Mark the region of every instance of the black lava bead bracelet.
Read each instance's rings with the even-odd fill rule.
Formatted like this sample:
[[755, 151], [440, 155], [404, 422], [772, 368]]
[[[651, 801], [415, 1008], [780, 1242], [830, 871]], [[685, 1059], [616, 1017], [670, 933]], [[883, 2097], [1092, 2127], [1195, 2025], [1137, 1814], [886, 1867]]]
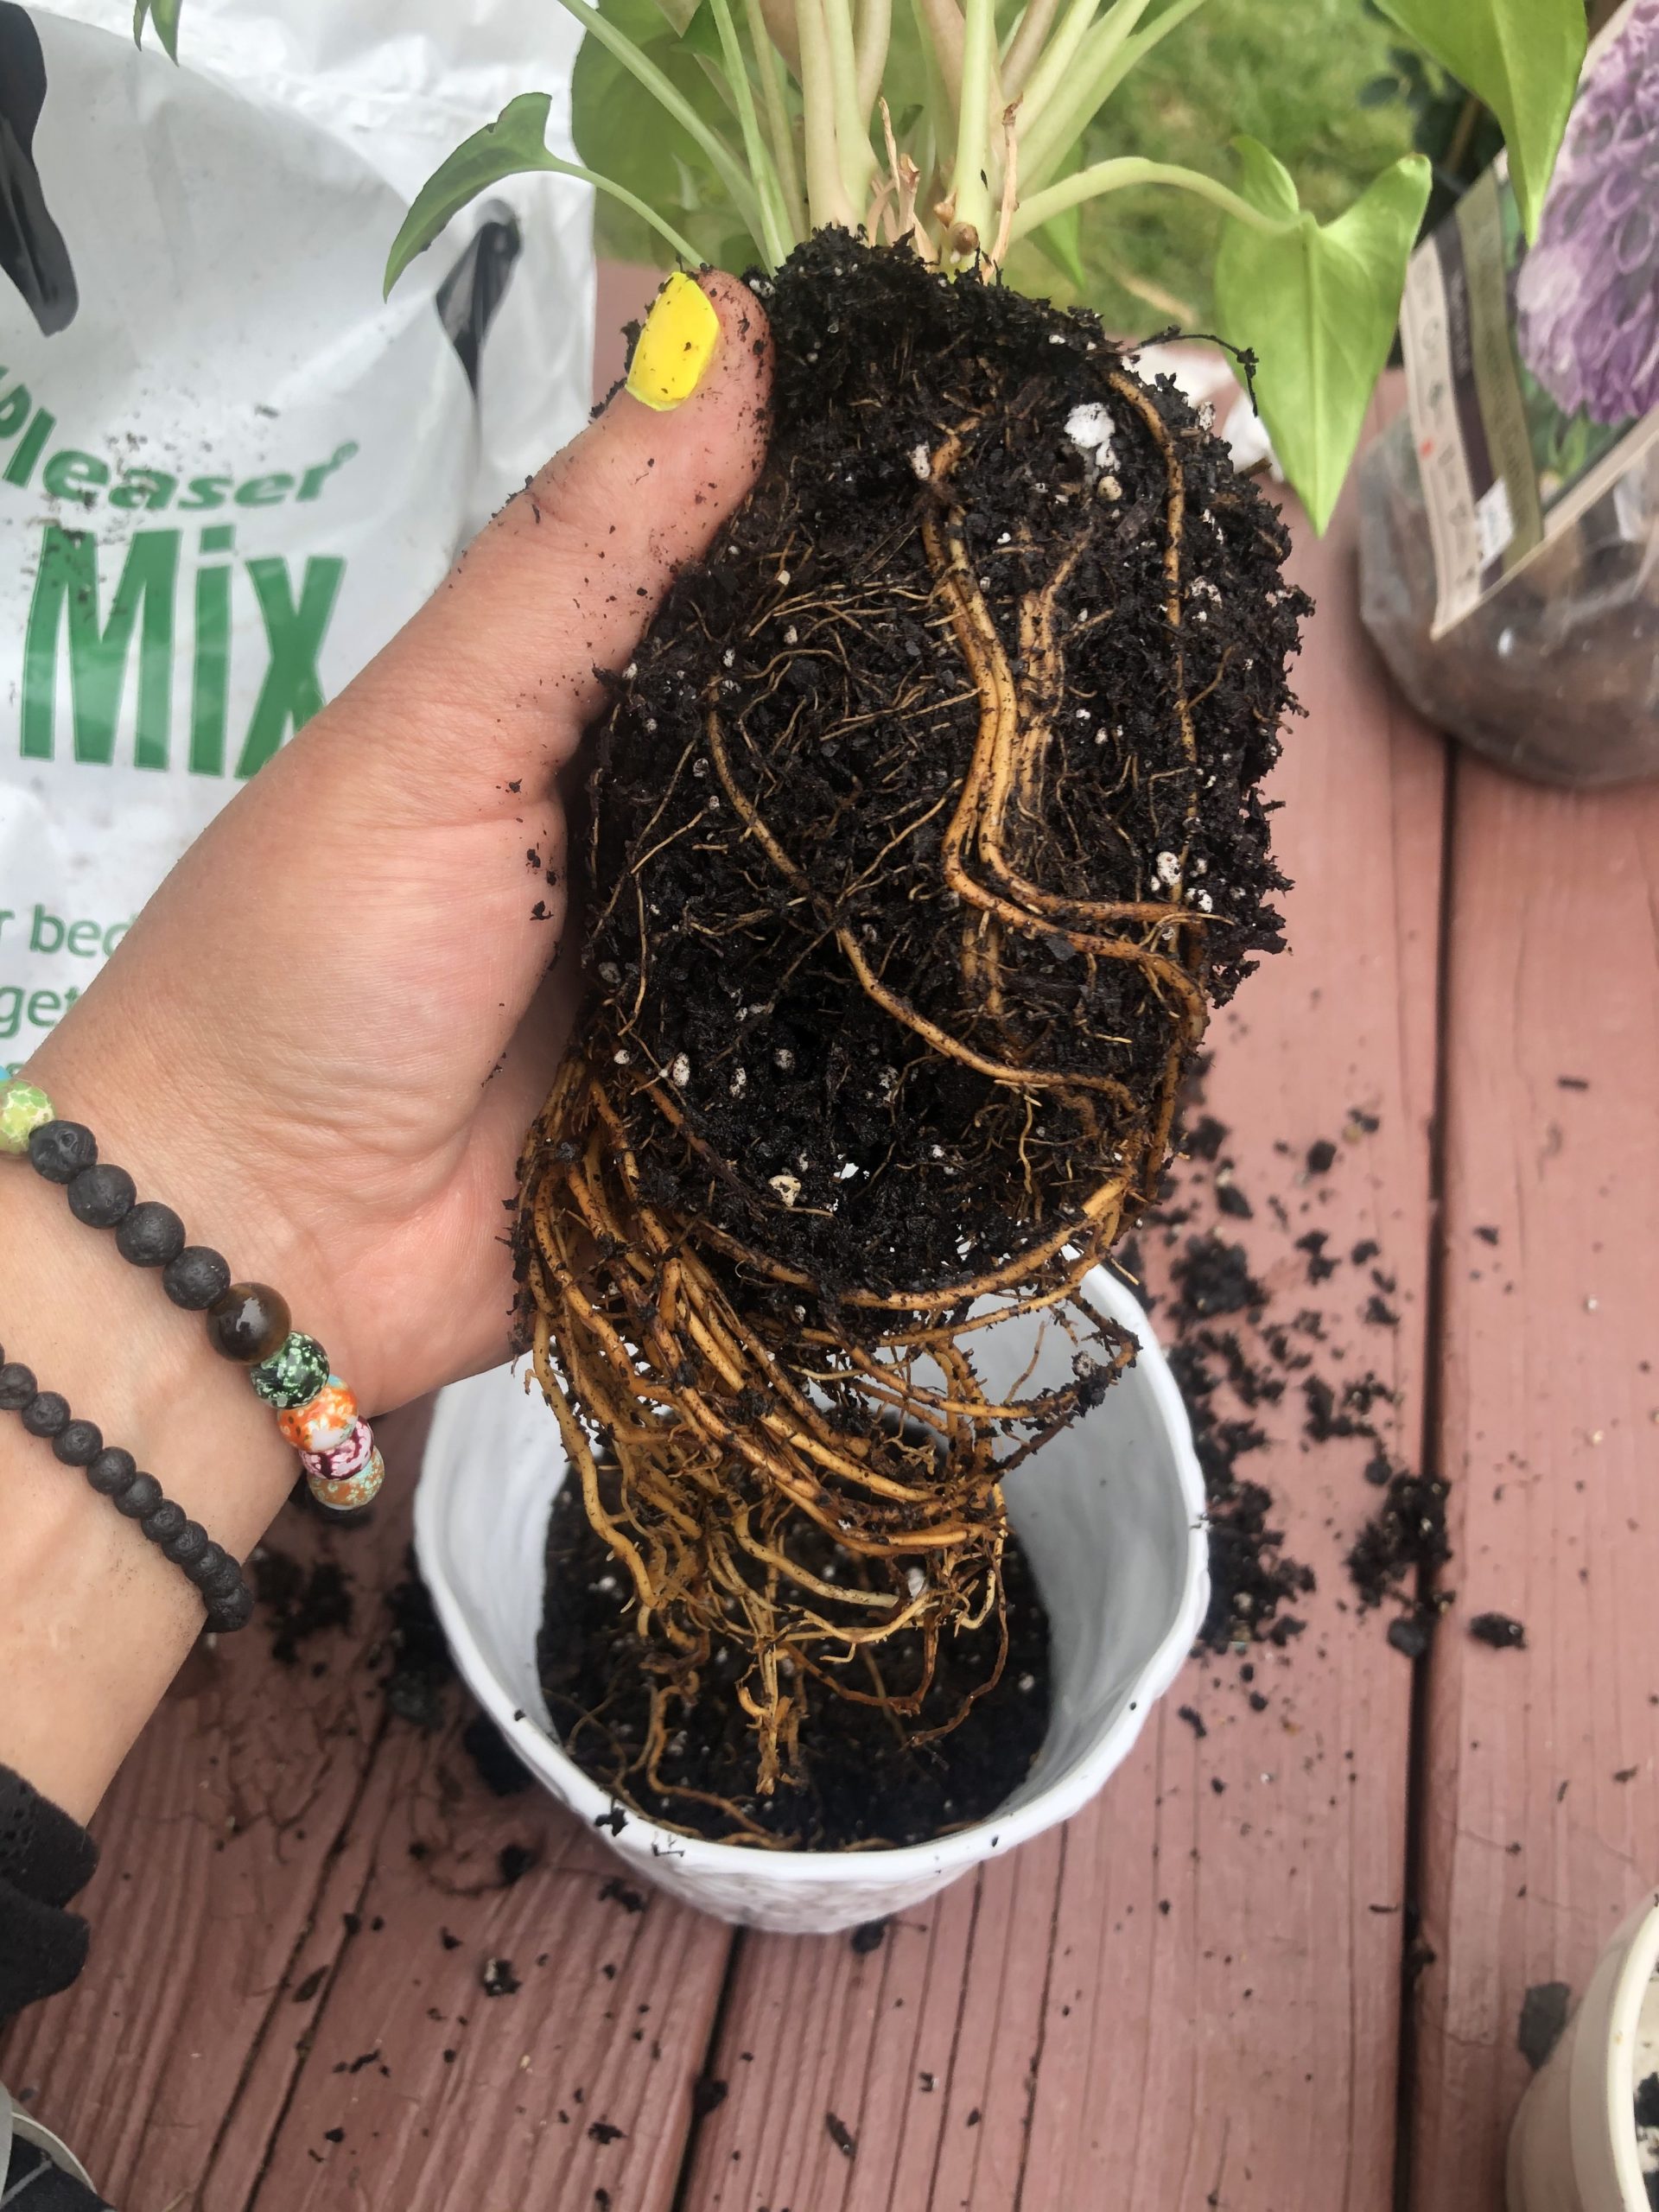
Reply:
[[105, 1446], [97, 1425], [74, 1416], [62, 1395], [38, 1388], [34, 1372], [20, 1363], [7, 1361], [0, 1347], [0, 1411], [16, 1413], [27, 1432], [51, 1444], [55, 1456], [63, 1465], [82, 1468], [92, 1489], [110, 1499], [118, 1512], [135, 1522], [167, 1559], [179, 1567], [203, 1599], [209, 1630], [229, 1633], [245, 1625], [252, 1616], [254, 1598], [237, 1561], [163, 1492], [155, 1477], [139, 1470], [130, 1452]]

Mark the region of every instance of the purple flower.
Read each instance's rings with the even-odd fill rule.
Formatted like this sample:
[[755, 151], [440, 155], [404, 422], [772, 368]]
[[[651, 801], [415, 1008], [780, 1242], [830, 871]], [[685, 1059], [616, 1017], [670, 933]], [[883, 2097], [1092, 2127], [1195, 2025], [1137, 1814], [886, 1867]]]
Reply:
[[1659, 0], [1637, 0], [1622, 31], [1585, 75], [1543, 209], [1537, 241], [1523, 257], [1516, 282], [1517, 339], [1522, 359], [1565, 415], [1583, 411], [1595, 423], [1611, 423], [1644, 414], [1659, 401]]

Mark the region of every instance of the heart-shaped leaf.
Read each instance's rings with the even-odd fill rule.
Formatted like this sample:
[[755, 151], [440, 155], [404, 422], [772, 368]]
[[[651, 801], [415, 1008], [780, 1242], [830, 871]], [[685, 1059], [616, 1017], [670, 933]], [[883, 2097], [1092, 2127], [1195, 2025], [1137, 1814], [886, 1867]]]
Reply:
[[439, 235], [451, 219], [479, 194], [511, 175], [543, 170], [577, 178], [625, 203], [664, 237], [677, 256], [696, 266], [699, 257], [693, 247], [632, 193], [612, 180], [550, 154], [545, 144], [551, 97], [544, 93], [523, 93], [508, 103], [494, 123], [482, 128], [456, 148], [421, 188], [389, 252], [384, 289], [387, 295], [412, 260]]
[[1215, 272], [1220, 330], [1230, 341], [1255, 353], [1257, 401], [1281, 464], [1303, 500], [1317, 531], [1325, 530], [1357, 442], [1368, 403], [1389, 349], [1409, 257], [1431, 187], [1430, 165], [1421, 154], [1404, 156], [1382, 173], [1341, 216], [1323, 226], [1300, 207], [1294, 180], [1260, 142], [1243, 137], [1234, 142], [1242, 162], [1241, 195], [1267, 219], [1260, 228], [1235, 215], [1225, 224]]
[[1543, 199], [1570, 111], [1586, 43], [1585, 0], [1377, 0], [1382, 11], [1491, 111], [1501, 125], [1508, 149], [1510, 173], [1529, 242], [1535, 240]]
[[510, 101], [495, 121], [471, 136], [452, 152], [427, 181], [410, 207], [389, 255], [384, 286], [388, 294], [410, 262], [437, 237], [451, 219], [479, 194], [511, 175], [558, 166], [547, 151], [545, 141], [551, 102], [547, 93], [526, 92]]
[[165, 51], [175, 65], [178, 59], [177, 46], [181, 0], [136, 0], [133, 25], [135, 44], [142, 45], [143, 29], [147, 19], [152, 21]]

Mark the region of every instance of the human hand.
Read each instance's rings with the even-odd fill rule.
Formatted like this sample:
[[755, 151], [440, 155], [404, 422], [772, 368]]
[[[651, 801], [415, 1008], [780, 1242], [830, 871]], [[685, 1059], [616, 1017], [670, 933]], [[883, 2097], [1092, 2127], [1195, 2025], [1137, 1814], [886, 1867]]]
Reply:
[[565, 821], [558, 780], [603, 699], [595, 671], [624, 664], [677, 565], [701, 551], [750, 485], [763, 448], [764, 316], [747, 290], [714, 277], [722, 340], [696, 393], [673, 413], [657, 413], [626, 394], [500, 512], [402, 633], [235, 801], [193, 848], [29, 1071], [63, 1115], [93, 1125], [104, 1153], [184, 1216], [191, 1239], [222, 1249], [238, 1276], [271, 1282], [289, 1300], [296, 1325], [318, 1337], [366, 1410], [384, 1410], [505, 1355], [512, 1283], [505, 1241], [517, 1154], [569, 1036], [578, 981], [575, 953], [550, 968], [566, 918]]
[[[550, 969], [567, 914], [561, 778], [604, 697], [597, 671], [625, 664], [677, 564], [700, 553], [752, 483], [764, 447], [765, 318], [741, 285], [709, 276], [721, 338], [696, 394], [669, 414], [624, 396], [497, 516], [408, 627], [232, 804], [180, 863], [99, 976], [27, 1068], [63, 1117], [91, 1125], [105, 1157], [183, 1217], [190, 1241], [218, 1248], [238, 1278], [270, 1283], [372, 1414], [506, 1356], [512, 1287], [507, 1232], [518, 1154], [567, 1039], [576, 995], [575, 950]], [[296, 1463], [239, 1370], [210, 1356], [204, 1333], [22, 1164], [0, 1162], [0, 1341], [142, 1465], [230, 1553], [245, 1557], [296, 1479]], [[201, 1626], [201, 1605], [182, 1576], [41, 1443], [0, 1422], [0, 1756], [78, 1817], [89, 1813]]]

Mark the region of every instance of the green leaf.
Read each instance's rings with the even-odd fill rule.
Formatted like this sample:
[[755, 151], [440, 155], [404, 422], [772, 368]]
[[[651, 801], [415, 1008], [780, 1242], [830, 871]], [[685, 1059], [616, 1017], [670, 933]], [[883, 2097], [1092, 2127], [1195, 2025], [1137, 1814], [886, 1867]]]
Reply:
[[[572, 85], [573, 128], [578, 157], [596, 171], [613, 177], [669, 219], [697, 247], [699, 258], [740, 269], [761, 258], [760, 245], [703, 149], [679, 122], [664, 110], [616, 54], [594, 37], [586, 37], [578, 50]], [[639, 48], [706, 122], [717, 128], [728, 120], [728, 110], [697, 53], [705, 25], [719, 41], [709, 10], [700, 7], [692, 35], [682, 40], [672, 32], [654, 0], [601, 0], [601, 13]], [[607, 198], [596, 208], [595, 244], [602, 253], [618, 259], [663, 263], [669, 259], [652, 228], [615, 200]], [[734, 257], [730, 248], [734, 232], [747, 241]]]
[[[1089, 287], [1089, 274], [1082, 257], [1082, 205], [1074, 205], [1035, 227], [1030, 234], [1029, 242], [1083, 294]], [[1073, 175], [1080, 167], [1084, 143], [1080, 137], [1058, 166], [1055, 181]]]
[[1367, 405], [1389, 352], [1410, 254], [1431, 188], [1431, 166], [1421, 154], [1404, 156], [1382, 173], [1344, 213], [1324, 226], [1300, 207], [1294, 184], [1283, 165], [1258, 141], [1240, 137], [1241, 195], [1274, 226], [1258, 228], [1235, 216], [1225, 223], [1216, 267], [1216, 298], [1222, 335], [1255, 353], [1257, 402], [1281, 464], [1320, 533], [1325, 528], [1357, 442]]
[[1267, 147], [1249, 135], [1239, 135], [1232, 143], [1240, 162], [1241, 172], [1238, 188], [1243, 197], [1274, 221], [1295, 222], [1301, 212], [1296, 187], [1289, 171]]
[[[689, 99], [673, 76], [618, 19], [618, 10], [585, 0], [559, 0], [559, 3], [585, 28], [588, 43], [598, 42], [615, 58], [655, 102], [657, 126], [665, 118], [678, 124], [690, 136], [753, 233], [759, 234], [761, 226], [759, 191], [741, 159], [693, 99]], [[657, 9], [651, 13], [660, 21]]]
[[[707, 62], [721, 65], [724, 59], [717, 22], [713, 10], [700, 1], [684, 31], [679, 35], [683, 47]], [[608, 15], [614, 11], [601, 10]]]
[[1568, 117], [1586, 44], [1585, 0], [1377, 0], [1382, 11], [1491, 111], [1502, 127], [1509, 154], [1510, 171], [1529, 242], [1535, 240], [1545, 193]]
[[1086, 288], [1089, 281], [1081, 251], [1081, 206], [1074, 206], [1041, 225], [1032, 234], [1031, 242], [1082, 291]]
[[134, 44], [142, 46], [144, 25], [147, 19], [152, 20], [163, 48], [175, 65], [178, 60], [177, 46], [180, 16], [182, 0], [136, 0], [133, 23]]
[[654, 0], [656, 4], [677, 36], [683, 37], [690, 29], [702, 7], [702, 0]]
[[477, 195], [508, 176], [556, 166], [544, 144], [551, 99], [546, 93], [524, 93], [510, 101], [494, 122], [471, 136], [450, 154], [422, 188], [410, 209], [391, 251], [384, 283], [387, 295], [412, 259], [435, 238], [453, 218]]
[[696, 265], [700, 258], [696, 249], [631, 192], [607, 177], [550, 154], [544, 144], [551, 98], [544, 93], [524, 93], [509, 102], [493, 124], [485, 126], [457, 147], [422, 188], [399, 230], [388, 257], [384, 289], [387, 295], [412, 260], [441, 233], [453, 218], [481, 192], [511, 175], [545, 170], [577, 178], [623, 201], [664, 237], [679, 256]]

